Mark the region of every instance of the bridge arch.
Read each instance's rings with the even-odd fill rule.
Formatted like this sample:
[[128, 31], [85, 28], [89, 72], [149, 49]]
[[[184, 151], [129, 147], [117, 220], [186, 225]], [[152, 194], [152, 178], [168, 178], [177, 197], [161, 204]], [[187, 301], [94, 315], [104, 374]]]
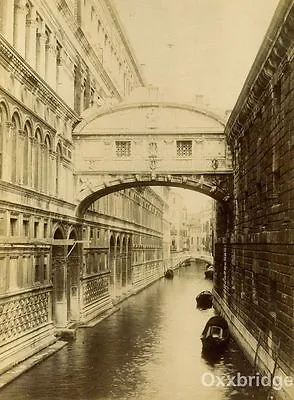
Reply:
[[144, 176], [140, 175], [129, 176], [120, 177], [93, 187], [89, 184], [85, 186], [82, 192], [83, 196], [76, 209], [76, 216], [82, 218], [91, 204], [102, 197], [118, 191], [134, 187], [161, 186], [178, 187], [198, 192], [206, 195], [218, 201], [225, 206], [230, 201], [232, 194], [232, 183], [231, 176], [225, 176], [221, 177], [212, 175], [206, 176], [201, 175], [187, 176], [179, 176], [165, 175], [161, 174], [153, 177], [148, 175]]

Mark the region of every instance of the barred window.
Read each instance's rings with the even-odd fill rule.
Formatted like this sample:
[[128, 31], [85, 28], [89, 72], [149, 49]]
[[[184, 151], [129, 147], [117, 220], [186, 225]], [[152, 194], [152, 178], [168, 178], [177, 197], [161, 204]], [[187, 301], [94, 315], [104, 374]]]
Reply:
[[131, 154], [131, 141], [116, 141], [116, 156], [120, 158], [127, 157], [129, 157]]
[[192, 155], [192, 141], [190, 140], [185, 140], [181, 141], [178, 141], [176, 142], [177, 146], [177, 157], [186, 158], [191, 157]]

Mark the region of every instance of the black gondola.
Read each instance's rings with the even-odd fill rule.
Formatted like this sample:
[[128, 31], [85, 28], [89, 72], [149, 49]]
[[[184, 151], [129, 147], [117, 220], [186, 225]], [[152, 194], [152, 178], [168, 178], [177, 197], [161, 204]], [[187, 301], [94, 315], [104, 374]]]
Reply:
[[212, 307], [212, 302], [213, 298], [212, 293], [208, 290], [207, 290], [200, 292], [196, 297], [196, 299], [197, 307], [203, 309], [207, 309]]
[[209, 264], [208, 264], [204, 273], [206, 279], [214, 280], [213, 279], [213, 271], [214, 273], [213, 266]]
[[212, 316], [208, 321], [202, 333], [201, 338], [203, 349], [205, 351], [211, 351], [209, 350], [217, 351], [221, 350], [225, 348], [229, 340], [229, 332], [228, 325], [226, 321], [223, 317], [219, 316]]
[[169, 279], [173, 279], [174, 275], [174, 273], [172, 269], [167, 269], [167, 272], [166, 270], [164, 277], [165, 275], [165, 278]]

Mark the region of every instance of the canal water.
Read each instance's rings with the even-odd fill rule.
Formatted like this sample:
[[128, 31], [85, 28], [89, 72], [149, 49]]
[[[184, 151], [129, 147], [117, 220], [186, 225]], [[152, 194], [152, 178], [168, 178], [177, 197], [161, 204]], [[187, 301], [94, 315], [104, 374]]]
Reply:
[[266, 400], [266, 393], [259, 388], [239, 387], [228, 384], [228, 378], [236, 377], [238, 373], [247, 376], [251, 374], [251, 367], [232, 340], [227, 350], [221, 356], [214, 359], [206, 359], [202, 356], [200, 336], [206, 322], [214, 313], [213, 309], [201, 311], [196, 308], [195, 297], [200, 291], [212, 288], [212, 283], [203, 278], [204, 265], [196, 264], [176, 270], [174, 280], [160, 280], [135, 296], [128, 299], [120, 306], [120, 310], [94, 327], [78, 329], [76, 341], [71, 342], [67, 346], [2, 389], [0, 393], [0, 398], [7, 400], [107, 400], [111, 399], [150, 400], [200, 400], [204, 399], [217, 400], [230, 399], [234, 400], [249, 399]]

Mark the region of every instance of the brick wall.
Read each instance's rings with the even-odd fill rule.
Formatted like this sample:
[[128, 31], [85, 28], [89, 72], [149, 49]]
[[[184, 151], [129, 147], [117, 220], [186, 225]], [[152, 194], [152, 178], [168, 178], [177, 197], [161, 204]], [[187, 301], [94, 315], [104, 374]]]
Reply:
[[[266, 61], [261, 51], [251, 71], [252, 85], [249, 90], [245, 88], [241, 94], [243, 101], [242, 107], [237, 103], [234, 114], [234, 123], [228, 123], [226, 132], [232, 147], [234, 167], [234, 222], [232, 231], [219, 232], [216, 250], [218, 261], [223, 265], [218, 267], [224, 279], [223, 288], [216, 279], [216, 289], [231, 310], [256, 338], [259, 336], [263, 346], [272, 358], [277, 350], [279, 355], [279, 363], [285, 372], [293, 374], [294, 368], [294, 220], [294, 79], [293, 39], [288, 37], [288, 46], [283, 48], [283, 58], [280, 54], [270, 72], [266, 71]], [[272, 50], [277, 48], [275, 43], [282, 43], [280, 35], [275, 33]], [[266, 80], [259, 79], [262, 73]], [[223, 223], [219, 217], [219, 227]], [[281, 23], [287, 25], [287, 19]], [[258, 71], [258, 62], [261, 67]]]

